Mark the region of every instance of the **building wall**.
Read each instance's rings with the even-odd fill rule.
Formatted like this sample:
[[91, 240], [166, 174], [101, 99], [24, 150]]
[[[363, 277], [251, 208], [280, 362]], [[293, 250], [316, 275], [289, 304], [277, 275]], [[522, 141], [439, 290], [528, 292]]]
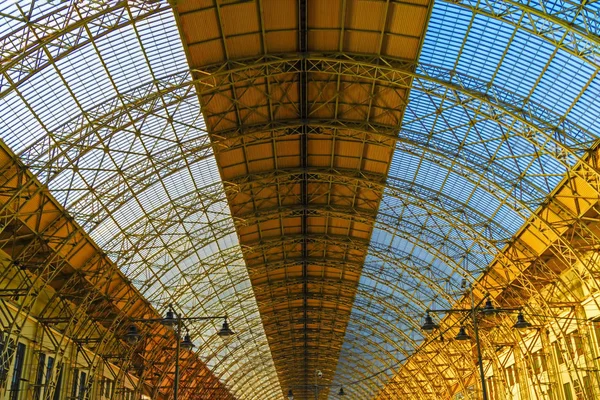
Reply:
[[[600, 294], [594, 289], [595, 285], [590, 284], [593, 277], [584, 274], [575, 266], [561, 275], [560, 282], [549, 285], [539, 295], [532, 298], [523, 310], [527, 320], [533, 324], [532, 328], [524, 331], [513, 329], [509, 336], [501, 328], [485, 329], [485, 322], [480, 322], [484, 345], [483, 355], [488, 396], [489, 400], [591, 400], [600, 398]], [[481, 399], [481, 393], [473, 385], [470, 390], [464, 390], [454, 396], [454, 399]], [[503, 317], [514, 321], [514, 313]]]
[[138, 381], [136, 377], [121, 370], [113, 363], [106, 359], [95, 356], [91, 350], [66, 338], [61, 332], [31, 318], [20, 321], [17, 309], [9, 303], [3, 302], [0, 315], [4, 327], [7, 322], [6, 314], [18, 317], [14, 320], [21, 325], [20, 334], [10, 333], [5, 330], [2, 334], [2, 353], [0, 357], [0, 398], [8, 400], [62, 400], [107, 399], [129, 400], [149, 397], [142, 395], [137, 387]]

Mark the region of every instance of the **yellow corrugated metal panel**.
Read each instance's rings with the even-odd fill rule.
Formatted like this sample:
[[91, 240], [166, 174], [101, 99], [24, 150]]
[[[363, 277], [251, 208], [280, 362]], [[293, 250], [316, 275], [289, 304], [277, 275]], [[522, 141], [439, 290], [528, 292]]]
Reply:
[[422, 36], [422, 28], [426, 22], [427, 14], [427, 7], [417, 7], [410, 5], [399, 3], [392, 3], [389, 7], [389, 17], [387, 21], [386, 30], [390, 35], [394, 35], [411, 36], [418, 39]]
[[[299, 51], [300, 36], [299, 0], [255, 0], [238, 4], [234, 2], [208, 6], [202, 13], [220, 12], [220, 47], [189, 43], [190, 61], [193, 68], [209, 73], [221, 74], [216, 87], [202, 87], [200, 96], [207, 127], [214, 140], [224, 140], [233, 128], [242, 135], [243, 146], [231, 150], [218, 146], [216, 157], [223, 179], [232, 184], [228, 199], [238, 232], [281, 383], [287, 386], [303, 381], [303, 375], [315, 358], [322, 357], [327, 381], [335, 367], [360, 274], [356, 269], [364, 262], [382, 192], [381, 186], [370, 186], [370, 180], [383, 181], [388, 171], [394, 139], [374, 141], [368, 124], [378, 124], [391, 132], [398, 132], [406, 100], [406, 90], [388, 86], [379, 81], [356, 76], [353, 70], [330, 69], [328, 62], [342, 56], [338, 51], [414, 59], [424, 30], [429, 3], [425, 6], [356, 0], [306, 0], [307, 51], [325, 52], [322, 66], [309, 68]], [[215, 32], [184, 33], [199, 23], [188, 19], [201, 13], [191, 13], [180, 19], [185, 39], [203, 37], [209, 40]], [[245, 128], [264, 126], [266, 135], [244, 135]], [[273, 60], [291, 59], [284, 67], [275, 67]], [[290, 370], [287, 365], [289, 359], [301, 368]], [[350, 124], [365, 125], [365, 131], [353, 128]], [[367, 60], [362, 68], [374, 66]], [[337, 124], [340, 128], [330, 128], [328, 123]], [[226, 76], [228, 67], [235, 72]], [[199, 56], [198, 51], [210, 52]]]
[[349, 30], [362, 30], [378, 32], [382, 31], [385, 22], [388, 5], [384, 2], [373, 1], [347, 0], [345, 15], [345, 28]]
[[207, 10], [198, 11], [194, 13], [180, 16], [182, 25], [186, 27], [183, 31], [184, 39], [188, 45], [193, 46], [200, 42], [207, 42], [212, 40], [220, 42], [221, 40], [221, 35], [219, 29], [219, 22], [217, 12], [213, 9], [205, 9]]
[[229, 38], [230, 36], [237, 35], [244, 35], [250, 33], [257, 33], [260, 29], [258, 6], [258, 4], [254, 2], [241, 2], [233, 6], [222, 6], [220, 9], [222, 21], [222, 35]]
[[329, 29], [339, 30], [343, 10], [341, 9], [342, 0], [330, 0], [326, 1], [318, 0], [308, 0], [308, 16], [309, 30], [313, 30], [322, 28]]

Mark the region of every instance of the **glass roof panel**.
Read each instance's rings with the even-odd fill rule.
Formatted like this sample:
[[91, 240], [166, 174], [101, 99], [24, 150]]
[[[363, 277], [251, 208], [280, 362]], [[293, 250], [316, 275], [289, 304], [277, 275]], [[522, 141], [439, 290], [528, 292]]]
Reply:
[[531, 99], [536, 102], [552, 110], [560, 115], [564, 114], [571, 106], [585, 87], [597, 70], [574, 56], [563, 52], [558, 52], [547, 65], [542, 77], [532, 94]]
[[[1, 137], [50, 188], [55, 196], [117, 264], [160, 313], [171, 303], [185, 316], [228, 315], [232, 327], [239, 335], [225, 342], [214, 334], [222, 321], [208, 321], [188, 327], [197, 345], [199, 355], [229, 387], [235, 396], [258, 387], [267, 387], [279, 396], [281, 392], [253, 292], [241, 254], [234, 227], [193, 86], [174, 87], [190, 78], [184, 51], [172, 12], [167, 9], [135, 24], [127, 24], [91, 41], [42, 69], [0, 100]], [[97, 27], [85, 25], [77, 31], [82, 42], [88, 41]]]
[[425, 41], [422, 48], [419, 62], [430, 64], [451, 69], [453, 68], [461, 50], [461, 43], [467, 32], [472, 15], [470, 11], [441, 2], [436, 2], [433, 8], [426, 34]]
[[596, 75], [592, 80], [587, 88], [583, 93], [568, 115], [568, 118], [585, 129], [591, 132], [596, 136], [600, 136], [600, 126], [598, 123], [598, 115], [600, 115], [600, 104], [597, 100], [600, 96], [600, 78]]
[[[564, 157], [554, 141], [558, 135], [548, 129], [567, 111], [571, 125], [565, 125], [564, 132], [572, 136], [562, 140], [572, 144], [582, 141], [590, 142], [597, 138], [597, 130], [584, 131], [598, 122], [597, 106], [585, 89], [598, 87], [595, 78], [597, 68], [575, 57], [551, 43], [506, 23], [480, 14], [476, 15], [465, 7], [445, 2], [435, 2], [419, 61], [423, 70], [439, 79], [434, 83], [417, 77], [413, 85], [400, 133], [400, 141], [395, 151], [370, 248], [336, 375], [336, 383], [343, 384], [341, 376], [352, 376], [352, 371], [368, 371], [367, 375], [381, 373], [356, 384], [353, 390], [373, 393], [384, 384], [394, 368], [424, 340], [418, 328], [426, 308], [443, 308], [450, 305], [462, 278], [475, 279], [558, 183], [577, 158]], [[399, 330], [375, 329], [360, 350], [353, 340], [354, 333], [365, 327], [365, 315], [380, 315], [380, 305], [392, 300], [405, 305], [397, 310]], [[389, 352], [385, 363], [361, 358], [363, 353], [376, 354], [381, 350], [381, 342], [397, 345], [406, 352]], [[532, 109], [532, 118], [511, 114], [514, 107]], [[462, 86], [470, 88], [472, 92], [463, 92]], [[469, 94], [480, 90], [479, 97]], [[420, 266], [415, 270], [409, 263]], [[376, 276], [384, 276], [379, 283]]]
[[[104, 66], [108, 71], [110, 77], [114, 77], [114, 84], [119, 92], [123, 92], [132, 89], [152, 80], [155, 59], [149, 59], [152, 69], [148, 68], [144, 50], [137, 38], [135, 29], [123, 28], [95, 41], [98, 51], [103, 55], [102, 59]], [[154, 18], [157, 26], [165, 25], [165, 16], [160, 14]], [[179, 65], [186, 65], [181, 63], [179, 59]]]
[[[349, 377], [359, 371], [374, 382], [356, 386], [365, 393], [373, 393], [391, 372], [380, 370], [395, 366], [423, 340], [416, 323], [426, 306], [450, 304], [457, 283], [463, 275], [477, 275], [577, 160], [580, 149], [566, 155], [570, 147], [598, 138], [597, 67], [534, 35], [452, 4], [436, 1], [420, 61], [437, 68], [436, 80], [417, 80], [411, 95], [360, 285], [340, 361], [338, 373]], [[109, 254], [158, 309], [174, 301], [182, 312], [193, 316], [227, 311], [241, 335], [230, 343], [214, 339], [215, 324], [211, 322], [190, 328], [206, 362], [231, 380], [235, 393], [246, 393], [251, 386], [277, 385], [277, 379], [223, 191], [193, 88], [179, 92], [171, 86], [190, 77], [176, 24], [169, 10], [108, 33], [49, 65], [0, 99], [2, 137], [23, 159]], [[53, 15], [56, 27], [67, 26], [69, 5], [24, 1], [2, 5], [0, 35], [42, 16]], [[590, 15], [573, 13], [567, 2], [521, 1], [577, 24], [588, 24]], [[102, 28], [94, 23], [77, 30], [78, 41], [90, 40]], [[0, 78], [3, 91], [24, 72], [12, 69]], [[43, 48], [48, 54], [59, 55], [59, 44]], [[473, 97], [461, 85], [479, 92]], [[105, 2], [89, 3], [100, 10]], [[235, 379], [243, 374], [251, 380]], [[417, 76], [427, 69], [419, 66]]]
[[503, 22], [480, 16], [476, 16], [466, 42], [458, 63], [457, 69], [463, 71], [469, 71], [469, 75], [487, 81], [491, 80], [495, 75], [497, 66], [502, 57], [515, 30], [515, 28], [502, 23]]
[[509, 90], [524, 96], [528, 95], [532, 90], [537, 80], [554, 51], [555, 47], [542, 39], [522, 31], [517, 31], [510, 44], [504, 57], [499, 65], [497, 76], [495, 78], [495, 83]]

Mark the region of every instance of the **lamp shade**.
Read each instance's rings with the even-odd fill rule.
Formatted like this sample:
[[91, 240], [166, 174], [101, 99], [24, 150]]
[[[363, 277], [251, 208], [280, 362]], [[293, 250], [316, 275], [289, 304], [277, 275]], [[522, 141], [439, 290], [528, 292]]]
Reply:
[[421, 327], [422, 330], [426, 332], [431, 332], [439, 328], [439, 325], [438, 325], [434, 323], [432, 318], [428, 312], [425, 317], [425, 321]]
[[131, 325], [128, 330], [127, 334], [125, 335], [125, 339], [126, 339], [128, 343], [133, 344], [137, 343], [140, 339], [140, 335], [135, 325]]
[[194, 345], [189, 334], [186, 334], [180, 344], [180, 347], [184, 349], [189, 350], [193, 348], [194, 346]]
[[162, 319], [161, 323], [165, 326], [171, 327], [176, 325], [177, 324], [177, 320], [172, 309], [169, 309], [166, 313], [165, 317]]
[[484, 307], [480, 310], [485, 314], [491, 314], [495, 312], [496, 312], [496, 310], [490, 298], [488, 298], [485, 303]]
[[223, 323], [222, 328], [217, 332], [218, 336], [223, 337], [227, 337], [236, 334], [229, 328], [228, 323], [226, 318]]
[[457, 335], [455, 338], [455, 340], [463, 341], [465, 340], [469, 340], [470, 338], [471, 337], [467, 334], [465, 329], [464, 326], [461, 326]]
[[526, 321], [522, 312], [519, 312], [516, 323], [513, 326], [514, 328], [519, 329], [523, 329], [530, 328], [532, 324]]

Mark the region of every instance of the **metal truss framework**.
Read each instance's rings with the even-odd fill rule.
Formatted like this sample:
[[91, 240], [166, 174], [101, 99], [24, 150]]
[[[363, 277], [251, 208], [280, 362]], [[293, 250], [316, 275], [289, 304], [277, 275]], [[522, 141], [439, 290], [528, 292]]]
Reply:
[[[569, 269], [589, 292], [597, 289], [598, 261], [588, 254], [599, 245], [597, 202], [600, 186], [595, 133], [547, 107], [499, 85], [444, 67], [382, 56], [368, 56], [342, 52], [262, 55], [154, 80], [87, 109], [19, 151], [20, 162], [4, 148], [2, 205], [3, 225], [0, 246], [14, 267], [3, 269], [5, 279], [30, 294], [17, 302], [23, 313], [34, 313], [33, 304], [49, 285], [53, 290], [48, 306], [34, 317], [60, 325], [65, 335], [93, 347], [100, 359], [90, 361], [90, 368], [117, 355], [122, 365], [135, 364], [142, 349], [130, 349], [119, 341], [125, 319], [154, 313], [140, 295], [156, 306], [174, 300], [183, 304], [197, 304], [207, 300], [196, 295], [216, 288], [229, 294], [249, 276], [261, 276], [305, 262], [315, 266], [340, 268], [381, 285], [375, 288], [358, 280], [355, 286], [323, 276], [278, 282], [223, 299], [223, 307], [258, 298], [258, 309], [274, 308], [285, 302], [305, 301], [336, 302], [359, 313], [339, 322], [335, 310], [298, 308], [303, 320], [282, 321], [265, 314], [236, 315], [235, 323], [244, 326], [238, 347], [226, 356], [238, 372], [217, 381], [203, 365], [192, 360], [183, 379], [200, 382], [205, 394], [218, 389], [224, 398], [280, 398], [287, 388], [280, 378], [294, 373], [293, 342], [285, 339], [274, 344], [245, 333], [264, 327], [267, 332], [285, 332], [302, 323], [307, 338], [322, 336], [322, 330], [306, 328], [314, 321], [331, 325], [334, 348], [353, 343], [344, 356], [332, 353], [308, 362], [312, 365], [330, 364], [345, 373], [334, 382], [363, 381], [351, 386], [358, 396], [382, 398], [437, 398], [468, 390], [477, 381], [471, 348], [452, 341], [425, 341], [415, 336], [424, 308], [454, 303], [459, 284], [455, 275], [478, 277], [480, 297], [489, 292], [501, 305], [528, 305], [541, 324], [557, 315], [554, 301], [580, 302], [581, 298], [561, 276]], [[525, 224], [517, 234], [462, 199], [401, 177], [378, 175], [338, 168], [282, 168], [195, 187], [123, 224], [78, 262], [79, 242], [92, 243], [86, 233], [101, 229], [106, 220], [164, 180], [225, 152], [246, 151], [247, 146], [269, 143], [300, 135], [373, 145], [416, 156], [482, 189]], [[1, 98], [15, 92], [31, 77], [103, 36], [170, 9], [165, 3], [118, 3], [73, 11], [66, 6], [31, 22], [27, 20], [3, 37]], [[346, 94], [363, 91], [365, 87], [382, 87], [401, 98], [405, 121], [415, 106], [404, 94], [405, 89], [430, 99], [441, 118], [458, 108], [469, 113], [468, 130], [488, 121], [501, 128], [502, 135], [485, 141], [524, 139], [531, 150], [509, 156], [480, 154], [440, 134], [405, 127], [398, 134], [394, 125], [337, 116], [320, 117], [318, 111], [332, 107], [358, 109], [363, 106], [339, 100]], [[598, 69], [597, 16], [582, 4], [561, 3], [564, 8], [555, 11], [513, 1], [485, 2], [453, 2], [477, 15], [493, 18], [536, 36]], [[300, 216], [366, 224], [425, 249], [446, 267], [427, 263], [418, 253], [376, 242], [331, 234], [292, 234], [224, 247], [173, 277], [159, 259], [182, 261], [245, 228]], [[142, 151], [138, 161], [94, 170], [81, 161], [96, 151], [110, 153], [112, 139], [128, 131], [148, 142], [152, 135], [139, 127], [152, 119], [186, 127], [188, 135]], [[238, 96], [251, 91], [268, 100], [270, 109], [298, 109], [295, 92], [302, 72], [318, 77], [317, 90], [305, 104], [314, 116], [239, 123], [239, 115], [262, 115], [264, 110]], [[380, 191], [384, 197], [361, 206], [324, 203], [306, 210], [306, 205], [329, 193], [315, 191], [302, 200], [293, 188], [302, 183]], [[168, 383], [171, 357], [160, 349], [173, 341], [172, 336], [145, 345], [138, 374], [156, 389]], [[193, 103], [198, 95], [206, 106], [218, 96], [233, 104], [238, 116], [233, 119], [229, 109], [212, 114], [211, 127], [234, 123], [216, 134], [172, 111], [182, 104]], [[516, 354], [529, 354], [531, 350], [517, 345], [522, 339], [509, 329], [509, 320], [499, 320], [483, 334], [484, 354], [494, 365], [503, 365], [493, 348], [504, 342]], [[240, 355], [246, 343], [267, 349], [277, 362], [280, 381], [268, 380], [258, 389], [249, 372], [266, 361], [252, 362]], [[281, 205], [249, 210], [243, 193], [268, 191], [278, 189]], [[265, 264], [247, 263], [252, 253], [285, 252], [304, 245], [303, 255]], [[550, 159], [563, 170], [538, 173], [509, 168], [502, 158], [530, 165]], [[482, 275], [463, 266], [466, 255], [481, 252], [495, 257]], [[340, 288], [341, 299], [327, 292], [308, 297], [291, 289], [299, 284]], [[369, 364], [396, 368], [396, 376], [382, 375], [369, 379]], [[221, 344], [206, 342], [213, 356], [202, 356], [211, 365], [220, 363]], [[567, 170], [569, 174], [549, 198], [549, 179], [560, 179]], [[64, 174], [82, 177], [86, 185], [62, 183]], [[342, 259], [353, 250], [369, 255], [366, 261]], [[465, 122], [447, 120], [447, 129], [463, 129]], [[371, 90], [364, 99], [375, 104], [381, 94]], [[239, 389], [230, 395], [222, 390], [234, 381]], [[283, 88], [276, 98], [264, 82]], [[381, 114], [392, 114], [395, 108], [379, 103]], [[136, 290], [115, 269], [123, 266]], [[47, 186], [64, 200], [60, 206], [48, 193]], [[328, 85], [334, 83], [339, 95], [327, 97]], [[459, 322], [449, 316], [444, 322], [451, 330]], [[114, 316], [113, 324], [90, 323]], [[223, 202], [224, 195], [229, 198], [233, 219]], [[305, 206], [284, 206], [289, 198]], [[399, 368], [395, 360], [405, 357], [409, 359]], [[53, 21], [68, 17], [58, 29]], [[324, 256], [335, 248], [340, 257]], [[538, 339], [548, 342], [542, 331], [536, 332]], [[6, 329], [19, 333], [16, 322]], [[398, 205], [412, 213], [397, 213]], [[437, 230], [423, 220], [436, 221]], [[191, 219], [194, 225], [180, 230]]]
[[[66, 340], [84, 343], [94, 350], [94, 356], [86, 367], [90, 374], [100, 365], [117, 356], [123, 372], [127, 371], [131, 363], [139, 376], [148, 375], [149, 384], [155, 388], [155, 395], [159, 394], [160, 382], [168, 379], [167, 374], [172, 365], [171, 357], [174, 349], [165, 352], [165, 343], [172, 340], [165, 328], [152, 326], [153, 338], [163, 338], [145, 343], [143, 348], [127, 348], [119, 338], [128, 329], [130, 319], [158, 317], [146, 301], [124, 278], [104, 253], [98, 249], [72, 218], [61, 209], [47, 191], [7, 149], [2, 148], [2, 198], [3, 232], [2, 247], [12, 266], [6, 263], [2, 277], [9, 287], [15, 285], [27, 293], [17, 301], [20, 314], [25, 315], [35, 311], [35, 318], [42, 322], [44, 327], [57, 327], [64, 335], [56, 345], [55, 356], [58, 362], [64, 357], [61, 345]], [[219, 397], [227, 398], [228, 394], [202, 363], [192, 361], [187, 372], [193, 377], [203, 377], [207, 383], [205, 390]], [[18, 336], [20, 331], [19, 320], [14, 320], [6, 329]], [[35, 308], [40, 296], [50, 298], [41, 310]], [[139, 352], [143, 351], [146, 363], [140, 363]]]

